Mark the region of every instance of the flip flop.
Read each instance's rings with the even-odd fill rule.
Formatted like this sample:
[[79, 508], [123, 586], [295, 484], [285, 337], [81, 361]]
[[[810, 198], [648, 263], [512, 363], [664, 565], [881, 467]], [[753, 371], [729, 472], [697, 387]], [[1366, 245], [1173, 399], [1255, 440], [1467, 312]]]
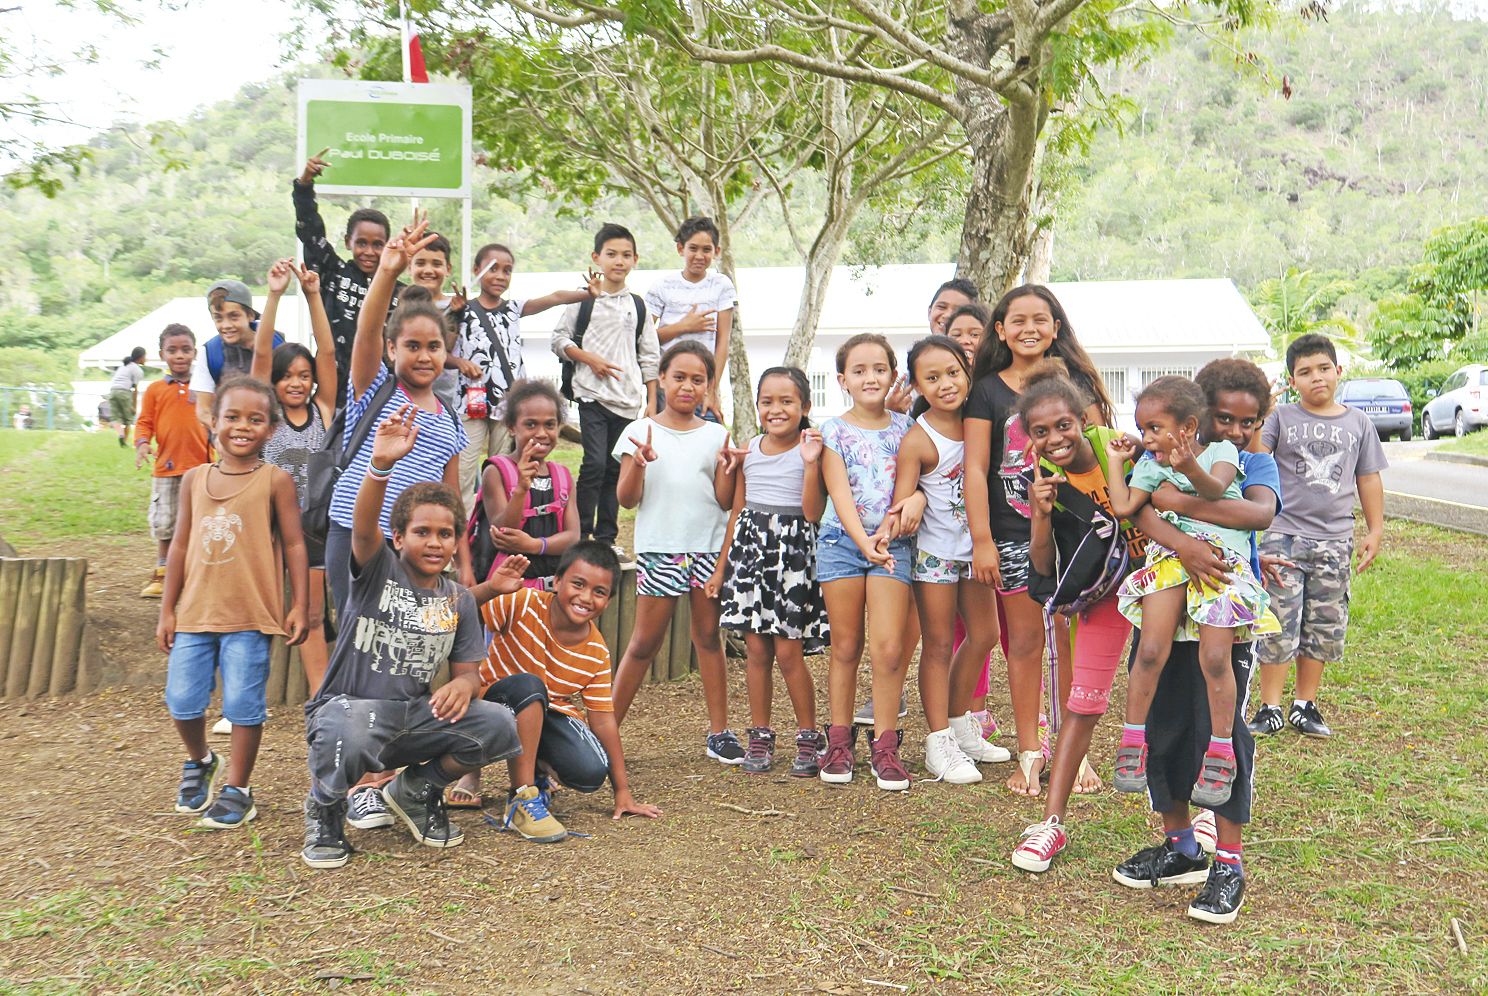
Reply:
[[[1105, 787], [1098, 774], [1089, 763], [1088, 756], [1082, 758], [1072, 790], [1074, 794], [1097, 794]], [[1088, 789], [1080, 787], [1082, 782], [1087, 776], [1095, 781], [1095, 787]]]
[[455, 781], [446, 786], [444, 793], [444, 800], [447, 808], [456, 809], [479, 809], [483, 806], [480, 793], [461, 786]]
[[[1016, 756], [1017, 762], [1025, 780], [1025, 791], [1020, 793], [1015, 790], [1010, 789], [1013, 793], [1035, 797], [1039, 796], [1042, 790], [1041, 781], [1044, 770], [1044, 759], [1040, 750], [1035, 749], [1026, 751], [1019, 751]], [[1040, 768], [1037, 778], [1031, 773], [1035, 762], [1039, 762]]]

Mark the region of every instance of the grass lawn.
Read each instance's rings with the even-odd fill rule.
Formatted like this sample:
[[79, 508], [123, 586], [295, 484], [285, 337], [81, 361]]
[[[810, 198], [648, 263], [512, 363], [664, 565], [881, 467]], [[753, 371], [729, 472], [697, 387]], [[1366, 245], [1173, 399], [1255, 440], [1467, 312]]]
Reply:
[[1461, 438], [1449, 438], [1441, 444], [1440, 449], [1445, 451], [1465, 453], [1484, 457], [1488, 457], [1488, 430], [1480, 430]]
[[[1488, 742], [1487, 539], [1391, 521], [1380, 561], [1355, 583], [1348, 660], [1327, 671], [1322, 707], [1337, 736], [1324, 743], [1281, 733], [1258, 747], [1255, 819], [1245, 841], [1250, 890], [1236, 925], [1206, 928], [1183, 915], [1193, 889], [1132, 892], [1110, 881], [1112, 865], [1156, 839], [1143, 799], [1105, 791], [1070, 808], [1071, 845], [1048, 874], [1029, 877], [1006, 862], [1019, 830], [1039, 817], [1039, 802], [1011, 798], [1001, 786], [1009, 766], [989, 766], [981, 786], [955, 787], [919, 781], [908, 795], [878, 793], [864, 769], [850, 787], [724, 770], [701, 757], [702, 697], [697, 679], [644, 688], [624, 732], [635, 794], [665, 809], [659, 822], [610, 821], [607, 795], [561, 794], [557, 813], [585, 838], [550, 847], [524, 844], [460, 813], [465, 846], [436, 853], [391, 830], [351, 831], [358, 853], [343, 871], [314, 873], [297, 861], [305, 774], [302, 718], [282, 708], [270, 721], [254, 782], [260, 817], [247, 834], [202, 834], [167, 810], [179, 754], [153, 689], [0, 705], [0, 796], [10, 803], [0, 822], [0, 992], [318, 991], [343, 985], [351, 992], [640, 992], [863, 993], [1482, 992], [1488, 989], [1488, 794], [1482, 773]], [[84, 553], [94, 538], [142, 529], [146, 483], [108, 435], [0, 433], [0, 533], [24, 549], [28, 533], [68, 538]], [[1124, 683], [1119, 681], [1111, 713], [1098, 730], [1092, 760], [1108, 781]], [[912, 691], [905, 752], [918, 779], [924, 726]], [[59, 785], [124, 787], [94, 794], [85, 814]], [[742, 666], [730, 663], [735, 726], [742, 727]], [[994, 665], [994, 712], [1011, 727], [1000, 666]], [[776, 682], [775, 723], [787, 729], [791, 712]], [[487, 798], [500, 798], [506, 775], [487, 769]], [[819, 709], [825, 706], [823, 666], [814, 659]], [[148, 642], [153, 619], [140, 612], [138, 640]]]

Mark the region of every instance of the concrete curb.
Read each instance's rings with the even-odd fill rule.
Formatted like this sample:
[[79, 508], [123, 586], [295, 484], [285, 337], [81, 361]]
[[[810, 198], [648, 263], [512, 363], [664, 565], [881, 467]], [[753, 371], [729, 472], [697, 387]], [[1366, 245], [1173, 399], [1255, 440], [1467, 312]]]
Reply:
[[1448, 451], [1434, 450], [1424, 455], [1424, 459], [1441, 462], [1488, 467], [1488, 457]]

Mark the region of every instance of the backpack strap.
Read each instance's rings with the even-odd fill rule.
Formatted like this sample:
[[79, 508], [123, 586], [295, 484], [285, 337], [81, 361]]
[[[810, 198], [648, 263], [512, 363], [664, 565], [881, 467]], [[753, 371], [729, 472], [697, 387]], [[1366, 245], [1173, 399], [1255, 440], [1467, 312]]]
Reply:
[[640, 295], [632, 293], [632, 297], [634, 301], [637, 315], [636, 338], [637, 353], [639, 354], [639, 347], [644, 333], [647, 314], [646, 306], [644, 300]]
[[220, 380], [225, 361], [224, 343], [220, 335], [209, 338], [205, 344], [206, 361], [209, 373], [214, 383]]
[[[389, 371], [385, 380], [370, 399], [350, 437], [345, 440], [339, 464], [340, 469], [344, 472], [355, 455], [370, 437], [377, 421], [377, 416], [390, 400], [397, 388], [397, 380], [395, 375]], [[344, 431], [345, 409], [337, 417], [342, 423], [342, 431]]]
[[549, 461], [549, 469], [554, 481], [554, 503], [561, 508], [567, 508], [573, 489], [573, 478], [572, 473], [566, 465], [556, 461]]
[[583, 339], [592, 319], [595, 297], [589, 296], [580, 302], [571, 339], [576, 347], [582, 348]]
[[507, 391], [516, 383], [511, 366], [497, 329], [497, 325], [489, 310], [480, 304], [478, 300], [471, 300], [468, 305], [475, 314], [486, 332], [491, 344], [491, 349], [499, 363], [505, 378]]

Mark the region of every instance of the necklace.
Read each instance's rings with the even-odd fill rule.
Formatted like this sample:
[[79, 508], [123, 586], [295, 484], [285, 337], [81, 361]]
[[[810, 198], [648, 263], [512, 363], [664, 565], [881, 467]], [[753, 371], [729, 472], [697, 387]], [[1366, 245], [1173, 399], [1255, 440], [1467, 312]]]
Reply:
[[254, 473], [264, 465], [261, 459], [251, 469], [243, 471], [230, 472], [223, 469], [220, 460], [212, 464], [213, 469], [223, 476], [245, 476]]

